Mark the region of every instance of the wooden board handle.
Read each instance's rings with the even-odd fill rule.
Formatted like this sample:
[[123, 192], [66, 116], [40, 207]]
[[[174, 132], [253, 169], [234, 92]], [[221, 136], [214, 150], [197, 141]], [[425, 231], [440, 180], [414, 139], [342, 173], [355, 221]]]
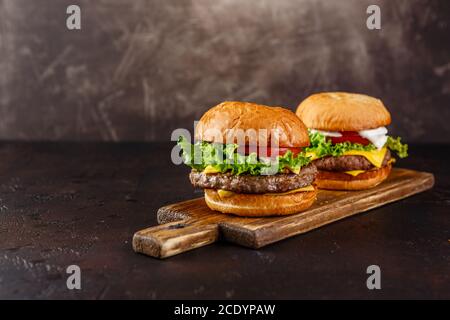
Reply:
[[144, 229], [135, 233], [133, 237], [133, 248], [135, 252], [142, 253], [154, 257], [161, 258], [165, 258], [206, 245], [210, 244], [218, 240], [219, 233], [218, 224], [208, 224], [201, 220], [181, 220]]

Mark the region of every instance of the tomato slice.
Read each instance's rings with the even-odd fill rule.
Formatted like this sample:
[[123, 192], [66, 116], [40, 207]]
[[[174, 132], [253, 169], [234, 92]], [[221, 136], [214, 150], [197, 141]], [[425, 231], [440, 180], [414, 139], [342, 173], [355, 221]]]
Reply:
[[346, 142], [356, 143], [364, 145], [367, 145], [371, 143], [369, 140], [362, 137], [357, 133], [359, 132], [351, 131], [341, 131], [343, 132], [339, 132], [343, 135], [340, 137], [328, 137], [329, 140], [334, 144]]
[[[267, 147], [267, 149], [266, 154], [263, 155], [263, 150], [261, 150], [259, 146], [257, 149], [257, 153], [258, 155], [262, 155], [268, 157], [272, 157], [273, 156], [275, 157], [279, 155], [282, 156], [288, 151], [291, 151], [293, 154], [295, 156], [303, 151], [303, 148], [299, 147], [285, 147], [275, 148]], [[254, 152], [255, 148], [254, 147], [250, 148], [249, 146], [245, 146], [245, 148], [244, 152], [242, 152], [244, 148], [240, 147], [238, 148], [238, 152], [247, 155], [252, 151]]]

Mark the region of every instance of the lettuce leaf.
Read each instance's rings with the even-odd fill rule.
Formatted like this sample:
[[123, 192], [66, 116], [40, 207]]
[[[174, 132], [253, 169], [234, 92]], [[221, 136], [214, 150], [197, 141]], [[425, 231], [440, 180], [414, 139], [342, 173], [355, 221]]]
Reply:
[[408, 145], [406, 144], [401, 143], [401, 139], [400, 137], [394, 138], [390, 136], [389, 135], [387, 140], [386, 145], [390, 150], [395, 152], [399, 158], [404, 158], [408, 156]]
[[[327, 156], [339, 156], [343, 155], [347, 151], [353, 150], [364, 151], [371, 151], [377, 149], [373, 144], [363, 145], [362, 144], [346, 142], [342, 143], [332, 144], [330, 140], [329, 142], [324, 135], [318, 132], [313, 133], [309, 131], [309, 135], [311, 143], [310, 147], [305, 149], [306, 152], [314, 152], [317, 156], [319, 158]], [[404, 158], [408, 156], [408, 144], [401, 144], [401, 137], [394, 138], [388, 135], [388, 139], [385, 145], [389, 149], [397, 154], [400, 158]]]
[[310, 142], [311, 142], [310, 146], [304, 150], [307, 152], [314, 152], [318, 157], [331, 156], [339, 156], [343, 155], [347, 151], [353, 150], [364, 151], [371, 151], [377, 149], [372, 143], [366, 146], [361, 144], [356, 143], [344, 142], [345, 143], [332, 144], [330, 140], [329, 142], [324, 135], [318, 132], [313, 133], [309, 132]]
[[302, 167], [310, 163], [310, 158], [306, 157], [303, 152], [295, 156], [291, 151], [286, 152], [283, 156], [278, 156], [274, 159], [258, 157], [256, 153], [252, 153], [248, 155], [243, 155], [237, 152], [238, 145], [234, 144], [217, 144], [201, 141], [192, 144], [183, 136], [180, 137], [177, 143], [181, 150], [181, 155], [184, 163], [197, 171], [203, 171], [208, 165], [221, 173], [229, 172], [238, 175], [244, 174], [257, 175], [269, 175], [283, 172], [287, 169], [298, 174]]

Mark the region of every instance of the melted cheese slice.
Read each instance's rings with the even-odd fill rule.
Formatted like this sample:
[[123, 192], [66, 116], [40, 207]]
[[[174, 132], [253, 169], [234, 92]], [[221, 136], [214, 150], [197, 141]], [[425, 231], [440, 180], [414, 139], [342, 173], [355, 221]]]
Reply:
[[[311, 185], [304, 187], [295, 189], [282, 193], [265, 193], [265, 195], [270, 195], [272, 196], [285, 195], [300, 192], [304, 192], [313, 191], [315, 190], [313, 186]], [[217, 189], [218, 194], [221, 198], [225, 198], [230, 197], [236, 194], [236, 193], [231, 191], [219, 189], [218, 191]]]
[[368, 161], [376, 167], [381, 168], [387, 149], [386, 147], [381, 148], [383, 149], [377, 150], [367, 151], [351, 150], [344, 153], [343, 155], [356, 155], [365, 157]]
[[299, 174], [301, 169], [300, 168], [294, 169], [296, 168], [287, 167], [285, 168], [292, 172], [296, 174]]
[[306, 152], [306, 157], [308, 157], [312, 160], [310, 161], [315, 160], [319, 158], [315, 152]]
[[219, 189], [218, 191], [217, 189], [218, 194], [221, 198], [225, 198], [235, 195], [235, 193], [231, 191]]
[[358, 175], [363, 173], [367, 171], [361, 170], [353, 170], [351, 171], [345, 171], [344, 173], [354, 176], [358, 176]]
[[218, 173], [221, 171], [217, 169], [210, 165], [208, 165], [203, 171], [203, 173], [208, 174], [214, 173]]
[[[382, 149], [378, 150], [367, 151], [351, 150], [343, 153], [343, 155], [357, 155], [365, 157], [366, 159], [376, 167], [379, 168], [381, 167], [386, 153], [388, 148], [384, 147]], [[311, 158], [311, 160], [315, 160], [319, 158], [316, 154], [315, 152], [308, 152], [307, 151], [306, 156]]]
[[[362, 170], [352, 170], [351, 171], [347, 171], [343, 172], [353, 176], [357, 176], [363, 173], [368, 171]], [[395, 163], [395, 158], [392, 158], [388, 160], [387, 165], [389, 165]]]

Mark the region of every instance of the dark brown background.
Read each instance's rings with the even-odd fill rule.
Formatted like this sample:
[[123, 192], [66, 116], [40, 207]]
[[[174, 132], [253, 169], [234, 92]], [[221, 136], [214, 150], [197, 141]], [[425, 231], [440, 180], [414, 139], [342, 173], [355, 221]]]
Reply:
[[[390, 109], [395, 120], [390, 129], [410, 142], [449, 142], [450, 98], [450, 47], [448, 22], [450, 15], [450, 2], [418, 0], [391, 1], [359, 0], [330, 1], [284, 0], [270, 1], [236, 0], [146, 1], [104, 0], [100, 1], [0, 0], [0, 138], [34, 140], [124, 140], [167, 141], [173, 129], [179, 127], [192, 128], [192, 122], [211, 106], [227, 99], [236, 99], [295, 108], [299, 101], [311, 93], [323, 90], [343, 90], [361, 92], [381, 98]], [[70, 4], [79, 4], [82, 9], [82, 31], [70, 31], [65, 28], [66, 8]], [[366, 28], [366, 9], [369, 4], [381, 5], [382, 31], [371, 31]]]
[[[392, 298], [450, 298], [449, 250], [450, 156], [447, 145], [417, 145], [426, 142], [450, 142], [450, 54], [449, 33], [450, 1], [300, 0], [168, 0], [152, 1], [130, 0], [0, 0], [0, 140], [118, 140], [164, 141], [147, 143], [0, 142], [0, 299], [98, 298], [207, 299]], [[239, 99], [294, 107], [310, 93], [322, 90], [344, 90], [362, 92], [382, 98], [395, 117], [391, 130], [411, 143], [411, 156], [400, 161], [398, 166], [435, 173], [436, 186], [430, 191], [254, 251], [222, 242], [161, 261], [133, 253], [130, 241], [135, 231], [156, 224], [156, 212], [160, 206], [203, 195], [190, 186], [187, 166], [175, 166], [170, 160], [172, 129], [191, 125], [210, 106], [227, 99]], [[75, 2], [82, 6], [82, 31], [66, 30], [66, 6]], [[366, 7], [377, 2], [382, 10], [382, 31], [369, 31], [366, 27]], [[373, 263], [382, 267], [382, 290], [366, 290], [366, 268]], [[66, 290], [67, 265], [78, 264], [82, 271], [82, 290]]]

